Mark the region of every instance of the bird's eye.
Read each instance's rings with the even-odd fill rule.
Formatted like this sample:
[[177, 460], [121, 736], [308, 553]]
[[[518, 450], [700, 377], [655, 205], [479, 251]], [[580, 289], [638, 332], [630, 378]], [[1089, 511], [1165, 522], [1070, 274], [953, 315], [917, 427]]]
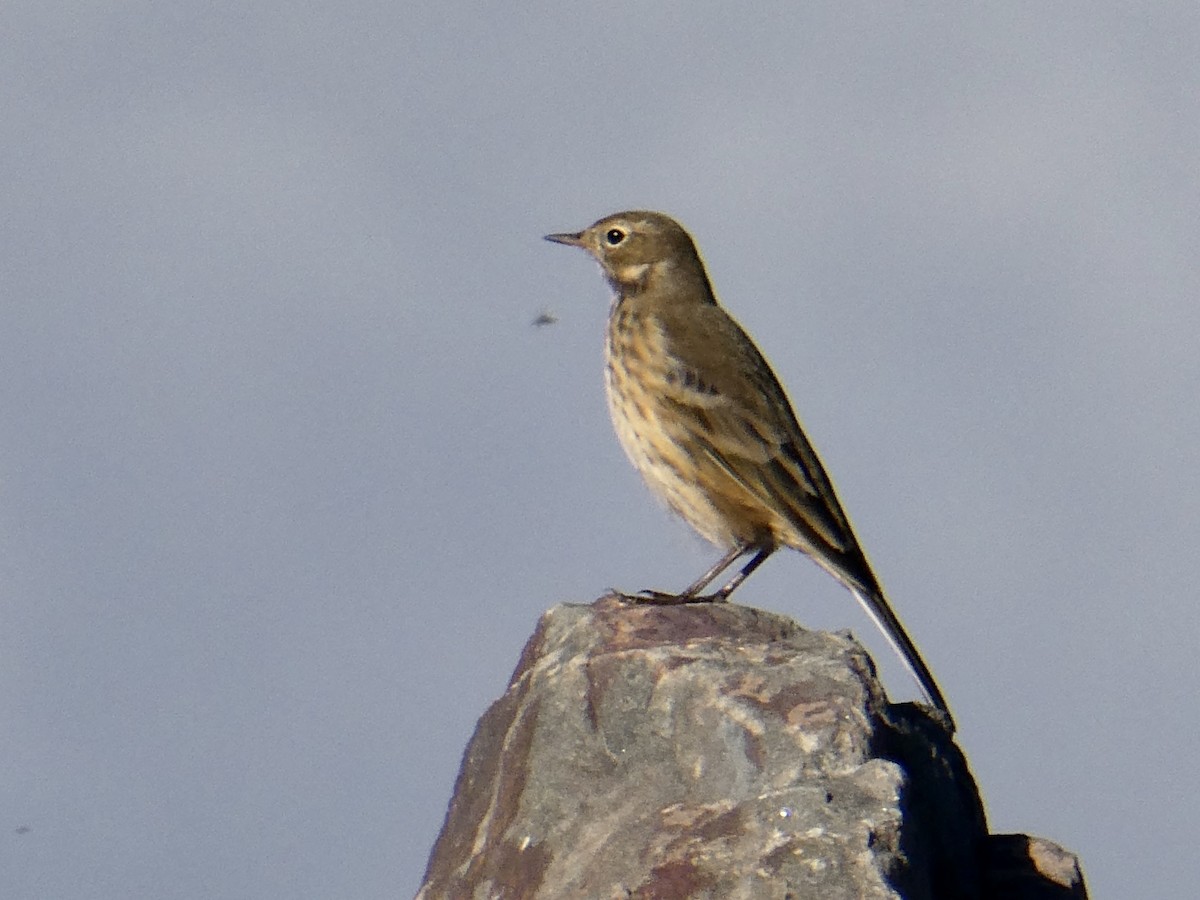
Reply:
[[605, 237], [606, 242], [611, 246], [618, 246], [626, 237], [626, 232], [619, 228], [611, 228], [606, 232]]

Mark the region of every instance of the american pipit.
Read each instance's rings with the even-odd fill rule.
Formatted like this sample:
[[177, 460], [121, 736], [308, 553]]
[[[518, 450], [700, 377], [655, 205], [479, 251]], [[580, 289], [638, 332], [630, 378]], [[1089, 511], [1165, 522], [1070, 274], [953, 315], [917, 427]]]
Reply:
[[[679, 595], [648, 590], [630, 599], [664, 603], [722, 602], [781, 545], [799, 549], [851, 590], [953, 730], [953, 722], [943, 696], [925, 662], [888, 603], [815, 452], [804, 433], [775, 374], [748, 335], [719, 305], [690, 234], [671, 218], [657, 212], [631, 211], [605, 217], [581, 232], [546, 235], [547, 240], [583, 248], [597, 260], [614, 292], [606, 341], [606, 387], [611, 417], [623, 448], [653, 492], [707, 540], [727, 550], [719, 561]], [[701, 593], [743, 555], [750, 558], [719, 591]]]

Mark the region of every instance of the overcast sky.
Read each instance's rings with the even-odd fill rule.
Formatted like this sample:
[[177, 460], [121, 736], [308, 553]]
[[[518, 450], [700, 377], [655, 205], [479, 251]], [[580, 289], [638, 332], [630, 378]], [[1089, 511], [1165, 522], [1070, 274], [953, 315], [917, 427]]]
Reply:
[[[784, 4], [751, 12], [721, 3], [504, 4], [96, 2], [6, 1], [0, 9], [0, 888], [3, 898], [390, 898], [415, 893], [476, 719], [500, 693], [539, 614], [557, 602], [589, 602], [610, 586], [681, 588], [713, 560], [713, 551], [657, 507], [621, 454], [605, 414], [601, 368], [607, 287], [584, 254], [540, 240], [627, 207], [658, 208], [678, 217], [698, 239], [719, 294], [775, 364], [885, 585], [949, 698], [995, 830], [1035, 832], [1080, 853], [1094, 897], [1177, 897], [1194, 892], [1200, 552], [1200, 5], [1181, 3]], [[894, 698], [916, 693], [847, 592], [797, 554], [779, 554], [737, 596], [819, 628], [851, 628], [875, 653]]]

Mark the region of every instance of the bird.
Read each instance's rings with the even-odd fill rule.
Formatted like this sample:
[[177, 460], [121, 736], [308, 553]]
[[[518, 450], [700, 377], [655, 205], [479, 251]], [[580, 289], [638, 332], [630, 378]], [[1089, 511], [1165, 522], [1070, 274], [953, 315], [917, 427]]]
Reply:
[[[732, 593], [781, 546], [799, 550], [850, 590], [893, 648], [952, 734], [955, 725], [943, 694], [917, 648], [890, 605], [840, 503], [832, 483], [769, 363], [750, 337], [718, 301], [695, 241], [677, 221], [660, 212], [636, 210], [607, 215], [580, 232], [545, 234], [547, 241], [580, 248], [596, 259], [613, 293], [606, 333], [605, 380], [609, 412], [622, 449], [653, 493], [703, 537], [724, 551], [720, 559], [680, 593], [651, 590], [619, 595], [624, 600], [666, 604], [726, 602]], [[705, 594], [718, 577], [742, 558], [748, 559], [720, 588]]]

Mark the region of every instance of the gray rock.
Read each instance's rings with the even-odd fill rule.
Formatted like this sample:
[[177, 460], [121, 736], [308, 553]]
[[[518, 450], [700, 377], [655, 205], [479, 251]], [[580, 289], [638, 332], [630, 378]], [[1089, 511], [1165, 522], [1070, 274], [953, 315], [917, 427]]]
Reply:
[[904, 898], [1084, 897], [1080, 875], [1077, 894], [994, 893], [987, 872], [994, 863], [1011, 876], [1004, 883], [1023, 889], [1051, 883], [1042, 873], [1024, 880], [1018, 852], [990, 853], [983, 808], [965, 761], [939, 723], [913, 704], [888, 705], [863, 648], [847, 635], [812, 632], [781, 616], [735, 605], [642, 606], [604, 598], [590, 606], [560, 605], [542, 616], [505, 693], [483, 716], [467, 750], [443, 829], [433, 851], [419, 899], [511, 900], [518, 898]]

